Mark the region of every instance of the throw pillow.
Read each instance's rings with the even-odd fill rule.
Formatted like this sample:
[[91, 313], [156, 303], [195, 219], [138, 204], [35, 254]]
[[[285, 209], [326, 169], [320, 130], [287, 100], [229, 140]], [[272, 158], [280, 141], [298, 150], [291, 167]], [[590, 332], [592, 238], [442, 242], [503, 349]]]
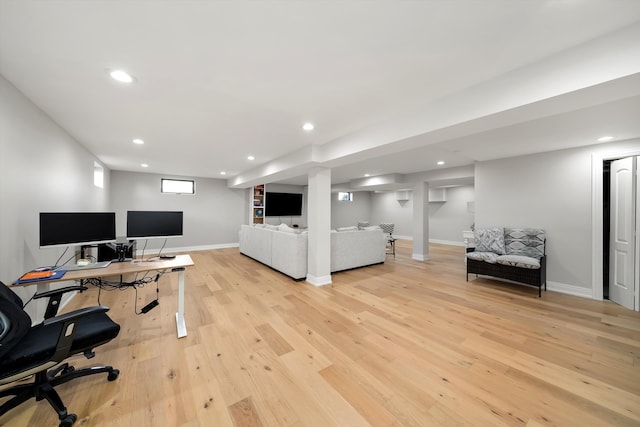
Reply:
[[482, 252], [493, 252], [501, 255], [505, 254], [504, 232], [503, 228], [488, 228], [486, 229], [476, 229], [474, 233], [475, 243], [475, 251]]

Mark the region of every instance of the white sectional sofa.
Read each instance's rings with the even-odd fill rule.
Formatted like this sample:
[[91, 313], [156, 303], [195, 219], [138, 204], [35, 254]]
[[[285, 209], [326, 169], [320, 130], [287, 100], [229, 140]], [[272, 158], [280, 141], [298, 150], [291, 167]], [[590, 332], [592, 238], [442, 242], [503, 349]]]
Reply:
[[[285, 226], [259, 226], [241, 225], [239, 237], [239, 244], [240, 252], [295, 279], [305, 279], [307, 273], [308, 234]], [[382, 230], [331, 231], [331, 271], [333, 272], [385, 262], [386, 253], [386, 241]]]

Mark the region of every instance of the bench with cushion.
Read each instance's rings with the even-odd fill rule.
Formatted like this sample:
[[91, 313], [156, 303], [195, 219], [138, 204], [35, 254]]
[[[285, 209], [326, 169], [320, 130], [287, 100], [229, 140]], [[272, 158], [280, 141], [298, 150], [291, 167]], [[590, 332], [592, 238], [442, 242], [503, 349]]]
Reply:
[[467, 248], [466, 260], [467, 272], [467, 282], [469, 274], [484, 275], [504, 279], [538, 287], [538, 296], [541, 297], [541, 288], [544, 286], [546, 292], [546, 274], [545, 233], [543, 229], [525, 228], [485, 228], [475, 230], [474, 234], [475, 242], [475, 248]]

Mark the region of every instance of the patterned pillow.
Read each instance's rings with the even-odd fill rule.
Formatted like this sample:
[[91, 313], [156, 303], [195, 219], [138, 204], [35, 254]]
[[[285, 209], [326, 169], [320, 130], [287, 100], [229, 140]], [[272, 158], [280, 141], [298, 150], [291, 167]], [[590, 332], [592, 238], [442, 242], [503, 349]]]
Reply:
[[518, 255], [536, 258], [541, 258], [545, 253], [545, 233], [543, 229], [520, 228], [505, 228], [505, 246], [507, 255]]
[[474, 233], [475, 245], [475, 251], [482, 252], [493, 252], [501, 255], [505, 254], [504, 228], [490, 228], [488, 229], [476, 229]]

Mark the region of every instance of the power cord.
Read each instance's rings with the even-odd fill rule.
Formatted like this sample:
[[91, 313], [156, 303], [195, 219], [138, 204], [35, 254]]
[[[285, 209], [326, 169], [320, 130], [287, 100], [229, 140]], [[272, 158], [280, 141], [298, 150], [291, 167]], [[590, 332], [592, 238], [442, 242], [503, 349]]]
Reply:
[[[136, 315], [145, 314], [159, 304], [159, 280], [167, 271], [163, 270], [156, 273], [155, 277], [146, 274], [143, 278], [128, 282], [122, 282], [122, 275], [119, 281], [108, 281], [101, 278], [93, 278], [85, 279], [85, 283], [93, 285], [98, 288], [98, 304], [100, 305], [101, 290], [109, 291], [118, 290], [124, 290], [129, 288], [133, 288], [135, 292], [134, 307], [134, 312]], [[137, 306], [137, 294], [138, 288], [143, 288], [147, 283], [156, 282], [156, 299], [152, 301], [138, 311]]]

